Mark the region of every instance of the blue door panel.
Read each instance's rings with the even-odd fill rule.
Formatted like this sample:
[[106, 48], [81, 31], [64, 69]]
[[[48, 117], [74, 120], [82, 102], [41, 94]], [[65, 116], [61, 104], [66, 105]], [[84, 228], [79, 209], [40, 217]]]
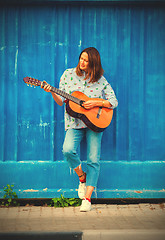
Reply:
[[[94, 197], [108, 198], [115, 197], [155, 198], [164, 196], [165, 173], [164, 169], [165, 153], [165, 123], [164, 119], [165, 111], [164, 105], [165, 99], [165, 33], [164, 29], [165, 23], [165, 0], [158, 4], [154, 0], [144, 4], [139, 1], [130, 1], [130, 4], [120, 1], [113, 2], [108, 0], [101, 5], [101, 1], [73, 2], [64, 3], [60, 1], [47, 4], [44, 0], [41, 5], [37, 2], [29, 4], [1, 6], [0, 13], [0, 127], [0, 197], [3, 197], [3, 188], [8, 184], [13, 184], [20, 198], [53, 197], [62, 193], [66, 196], [77, 196], [77, 178], [65, 161], [62, 152], [62, 147], [65, 134], [64, 123], [64, 107], [57, 106], [50, 94], [45, 92], [39, 87], [34, 88], [28, 87], [23, 81], [24, 77], [28, 76], [43, 80], [58, 88], [61, 75], [66, 68], [76, 67], [78, 60], [78, 56], [83, 49], [90, 46], [96, 47], [100, 52], [106, 79], [110, 82], [116, 94], [119, 104], [114, 111], [113, 119], [110, 125], [104, 132], [102, 143], [101, 166], [101, 171], [97, 190], [94, 194]], [[78, 151], [86, 169], [86, 142], [84, 138], [82, 144]]]

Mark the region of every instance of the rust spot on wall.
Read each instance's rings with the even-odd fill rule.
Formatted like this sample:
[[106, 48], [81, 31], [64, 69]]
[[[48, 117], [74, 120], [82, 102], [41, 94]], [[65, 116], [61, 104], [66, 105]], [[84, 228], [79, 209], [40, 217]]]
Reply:
[[140, 191], [134, 191], [135, 193], [139, 193], [139, 194], [144, 192]]

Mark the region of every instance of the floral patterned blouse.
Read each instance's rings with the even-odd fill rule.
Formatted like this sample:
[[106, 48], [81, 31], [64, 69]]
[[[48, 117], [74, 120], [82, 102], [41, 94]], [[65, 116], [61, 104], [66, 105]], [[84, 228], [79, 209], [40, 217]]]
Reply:
[[[78, 91], [82, 92], [86, 95], [91, 98], [101, 98], [107, 100], [111, 103], [113, 109], [118, 106], [118, 102], [117, 100], [114, 92], [111, 86], [107, 81], [104, 76], [101, 77], [98, 81], [98, 82], [93, 83], [89, 83], [89, 79], [85, 80], [84, 81], [85, 76], [85, 72], [83, 76], [77, 76], [76, 72], [76, 68], [71, 68], [73, 69], [69, 69], [65, 70], [60, 80], [59, 89], [66, 92], [70, 94], [74, 91]], [[72, 128], [77, 129], [86, 128], [86, 125], [79, 119], [71, 117], [65, 110], [65, 130]], [[63, 102], [64, 102], [65, 98], [61, 97]]]

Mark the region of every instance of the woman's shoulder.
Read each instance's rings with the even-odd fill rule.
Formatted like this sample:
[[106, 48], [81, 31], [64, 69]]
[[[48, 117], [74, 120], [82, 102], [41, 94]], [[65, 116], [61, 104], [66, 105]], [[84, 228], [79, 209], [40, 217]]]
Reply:
[[103, 84], [104, 85], [110, 84], [109, 83], [106, 78], [102, 75], [100, 79], [99, 78], [98, 82]]
[[63, 78], [67, 79], [65, 78], [70, 79], [70, 77], [72, 81], [73, 79], [76, 80], [76, 79], [78, 80], [81, 78], [77, 76], [76, 72], [76, 68], [69, 68], [65, 70], [63, 74]]

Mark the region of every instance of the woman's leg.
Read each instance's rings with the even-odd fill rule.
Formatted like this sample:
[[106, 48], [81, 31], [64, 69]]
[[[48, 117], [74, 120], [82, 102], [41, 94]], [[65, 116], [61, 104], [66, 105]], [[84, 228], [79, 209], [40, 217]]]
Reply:
[[66, 134], [63, 146], [63, 153], [65, 157], [68, 162], [70, 167], [74, 169], [78, 176], [80, 181], [78, 189], [78, 195], [82, 200], [85, 195], [86, 191], [86, 174], [82, 171], [81, 162], [77, 153], [77, 148], [79, 145], [82, 139], [85, 134], [85, 129], [79, 129], [81, 130], [73, 129], [69, 129], [66, 133]]
[[87, 190], [84, 198], [81, 205], [80, 210], [82, 212], [86, 212], [91, 210], [91, 197], [94, 189], [97, 185], [99, 175], [100, 167], [100, 163], [101, 145], [102, 133], [96, 133], [88, 129], [87, 129], [86, 133], [87, 143], [87, 175], [86, 182]]
[[86, 138], [87, 136], [87, 180], [86, 178], [87, 191], [85, 197], [90, 199], [92, 195], [92, 193], [94, 189], [97, 185], [100, 169], [100, 164], [101, 146], [101, 142], [103, 133], [97, 133], [87, 129]]
[[63, 147], [63, 153], [65, 157], [68, 162], [69, 166], [74, 169], [77, 169], [76, 173], [77, 172], [79, 174], [78, 168], [80, 170], [80, 174], [82, 169], [80, 165], [81, 163], [80, 159], [77, 153], [77, 149], [80, 144], [81, 141], [84, 135], [84, 131], [77, 129], [68, 129], [66, 133], [64, 142]]
[[91, 199], [92, 194], [95, 188], [96, 187], [91, 186], [87, 186], [87, 188], [85, 196], [86, 199]]
[[79, 180], [82, 181], [83, 181], [87, 178], [86, 177], [85, 171], [84, 173], [80, 164], [78, 167], [74, 169], [78, 176], [79, 176]]

